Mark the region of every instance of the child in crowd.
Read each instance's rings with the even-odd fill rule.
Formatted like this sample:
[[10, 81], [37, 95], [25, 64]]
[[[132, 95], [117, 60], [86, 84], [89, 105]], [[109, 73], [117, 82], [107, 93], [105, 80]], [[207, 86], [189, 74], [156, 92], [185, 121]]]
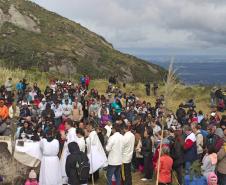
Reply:
[[37, 180], [37, 176], [35, 171], [33, 170], [31, 170], [29, 174], [29, 176], [25, 183], [25, 185], [39, 185], [38, 181]]

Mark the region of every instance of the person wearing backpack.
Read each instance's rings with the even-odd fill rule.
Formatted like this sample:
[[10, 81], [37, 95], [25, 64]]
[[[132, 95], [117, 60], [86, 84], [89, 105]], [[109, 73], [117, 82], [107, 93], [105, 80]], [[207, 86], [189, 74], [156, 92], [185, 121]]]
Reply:
[[66, 165], [65, 167], [66, 173], [68, 177], [68, 183], [71, 185], [83, 185], [88, 183], [90, 167], [89, 160], [85, 153], [80, 151], [78, 144], [76, 142], [72, 142], [68, 144], [68, 147], [70, 155], [69, 154], [66, 160]]
[[216, 130], [217, 130], [216, 126], [212, 124], [211, 123], [208, 127], [208, 133], [206, 143], [207, 148], [211, 146], [215, 146], [216, 152], [218, 152], [221, 148], [224, 142], [224, 140], [216, 134]]

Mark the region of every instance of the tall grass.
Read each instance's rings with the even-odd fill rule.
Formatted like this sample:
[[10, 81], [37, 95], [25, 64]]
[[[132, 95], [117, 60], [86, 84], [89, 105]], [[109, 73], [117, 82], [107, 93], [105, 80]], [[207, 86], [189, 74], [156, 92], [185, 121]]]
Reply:
[[[167, 79], [166, 82], [159, 86], [158, 95], [162, 94], [166, 96], [166, 104], [168, 109], [175, 111], [178, 107], [179, 104], [191, 98], [195, 99], [197, 105], [197, 109], [203, 110], [205, 112], [209, 111], [209, 96], [211, 87], [199, 86], [186, 86], [179, 83], [175, 80], [175, 71], [172, 65], [170, 69], [170, 74]], [[37, 70], [33, 69], [26, 71], [18, 68], [11, 70], [0, 66], [0, 84], [4, 84], [7, 78], [12, 77], [14, 87], [19, 80], [26, 78], [30, 85], [33, 85], [34, 82], [37, 82], [39, 86], [43, 91], [48, 84], [49, 84], [49, 80], [55, 78], [61, 78], [58, 76], [53, 74], [51, 75], [47, 73], [43, 73]], [[146, 96], [145, 86], [141, 83], [128, 83], [124, 89], [121, 83], [117, 84], [123, 91], [127, 93], [132, 92], [138, 96], [141, 101], [146, 101], [155, 104], [155, 98], [157, 97], [153, 96], [153, 92], [151, 92], [151, 96]], [[108, 84], [107, 79], [101, 79], [97, 80], [91, 80], [90, 88], [96, 88], [100, 94], [105, 94]], [[71, 81], [78, 82], [79, 78], [72, 78]]]
[[0, 67], [0, 84], [3, 85], [7, 79], [11, 77], [12, 78], [12, 82], [15, 88], [16, 83], [17, 83], [21, 80], [25, 78], [30, 84], [31, 85], [36, 82], [37, 82], [42, 90], [45, 88], [49, 81], [49, 78], [47, 73], [43, 73], [38, 71], [27, 71], [17, 68], [16, 68], [12, 70], [4, 67]]

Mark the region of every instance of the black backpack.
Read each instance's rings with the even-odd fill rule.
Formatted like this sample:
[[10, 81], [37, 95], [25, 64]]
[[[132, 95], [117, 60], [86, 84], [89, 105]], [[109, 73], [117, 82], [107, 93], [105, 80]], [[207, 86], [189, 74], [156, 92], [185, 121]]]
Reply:
[[90, 165], [89, 160], [86, 154], [82, 152], [80, 152], [78, 160], [76, 166], [76, 168], [79, 180], [82, 181], [86, 181], [89, 179], [90, 173], [89, 175], [90, 169]]

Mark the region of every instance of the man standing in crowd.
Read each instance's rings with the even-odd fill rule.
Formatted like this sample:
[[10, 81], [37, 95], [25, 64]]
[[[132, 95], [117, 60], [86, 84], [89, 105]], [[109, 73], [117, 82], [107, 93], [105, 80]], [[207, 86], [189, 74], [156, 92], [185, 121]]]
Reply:
[[12, 78], [8, 78], [8, 79], [5, 83], [6, 93], [7, 91], [7, 96], [11, 96], [12, 92], [12, 86], [13, 88], [12, 83]]
[[216, 152], [218, 152], [223, 144], [223, 139], [216, 134], [216, 130], [217, 130], [216, 126], [212, 124], [210, 124], [207, 129], [208, 131], [207, 139], [206, 143], [207, 147], [209, 147], [214, 146], [216, 150]]
[[123, 154], [123, 137], [120, 133], [120, 128], [117, 126], [115, 126], [112, 130], [113, 135], [109, 138], [106, 148], [106, 150], [108, 153], [108, 158], [107, 177], [107, 185], [112, 185], [112, 177], [114, 174], [116, 181], [116, 185], [120, 185], [121, 183], [121, 174], [120, 174], [122, 162], [123, 162], [122, 158]]
[[153, 85], [153, 90], [154, 96], [157, 96], [158, 84], [156, 81]]
[[148, 82], [145, 84], [146, 90], [146, 95], [149, 96], [150, 96], [150, 89], [151, 87], [150, 82]]
[[67, 132], [66, 138], [62, 138], [66, 140], [65, 141], [61, 157], [61, 167], [63, 183], [67, 185], [68, 179], [65, 169], [66, 161], [68, 154], [69, 156], [68, 144], [72, 142], [77, 142], [76, 130], [73, 126], [73, 121], [71, 119], [67, 119], [65, 123], [65, 127]]
[[70, 103], [69, 105], [69, 99], [66, 99], [65, 102], [66, 103], [62, 105], [63, 113], [63, 118], [64, 120], [72, 117], [73, 111], [73, 107]]
[[184, 108], [183, 109], [183, 104], [180, 104], [179, 107], [176, 112], [177, 119], [180, 124], [182, 124], [182, 127], [184, 125], [186, 118], [186, 112]]
[[185, 157], [184, 155], [185, 159], [185, 166], [186, 174], [189, 174], [190, 172], [190, 168], [193, 162], [198, 159], [197, 152], [196, 138], [194, 133], [192, 131], [190, 126], [185, 125], [184, 127], [184, 131], [186, 135], [185, 144], [184, 142]]
[[123, 140], [123, 156], [122, 154], [123, 165], [125, 177], [124, 185], [132, 185], [131, 167], [131, 163], [134, 150], [135, 141], [135, 137], [133, 133], [129, 130], [129, 126], [127, 124], [124, 129], [125, 135], [124, 133]]
[[226, 183], [226, 129], [224, 129], [224, 143], [223, 145], [217, 154], [218, 160], [217, 169], [217, 173], [219, 180], [219, 185], [225, 185]]

